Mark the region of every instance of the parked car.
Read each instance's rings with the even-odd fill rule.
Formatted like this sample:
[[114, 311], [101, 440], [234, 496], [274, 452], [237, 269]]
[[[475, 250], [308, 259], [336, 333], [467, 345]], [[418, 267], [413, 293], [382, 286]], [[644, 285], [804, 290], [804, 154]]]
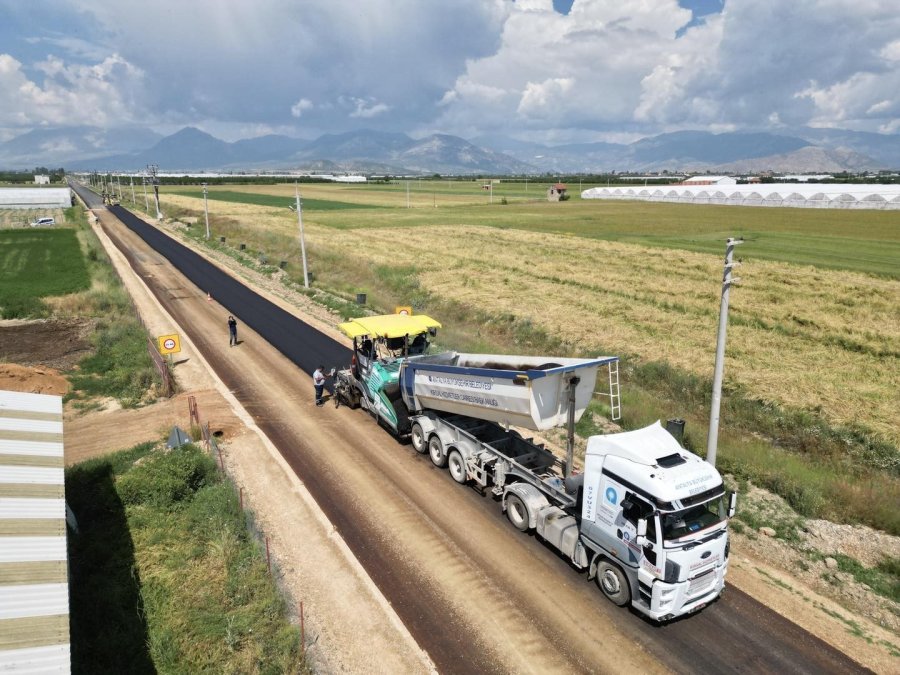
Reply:
[[41, 217], [30, 223], [31, 227], [55, 226], [55, 219], [52, 217]]

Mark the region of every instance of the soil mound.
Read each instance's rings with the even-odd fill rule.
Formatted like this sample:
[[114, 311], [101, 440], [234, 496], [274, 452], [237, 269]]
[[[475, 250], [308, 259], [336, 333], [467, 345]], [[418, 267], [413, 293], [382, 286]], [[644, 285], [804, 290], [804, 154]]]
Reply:
[[68, 392], [69, 384], [65, 377], [53, 368], [39, 367], [30, 367], [3, 362], [0, 366], [0, 390], [14, 391], [62, 396]]

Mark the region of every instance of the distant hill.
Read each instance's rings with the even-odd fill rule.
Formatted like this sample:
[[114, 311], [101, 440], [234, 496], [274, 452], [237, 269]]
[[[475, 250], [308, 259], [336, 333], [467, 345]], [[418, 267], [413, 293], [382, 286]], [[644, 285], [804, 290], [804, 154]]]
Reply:
[[30, 169], [36, 166], [64, 166], [72, 162], [124, 153], [139, 151], [157, 143], [163, 136], [145, 128], [129, 127], [106, 129], [88, 126], [75, 126], [62, 128], [36, 129], [0, 144], [0, 167], [7, 169]]
[[405, 134], [365, 130], [323, 135], [311, 141], [280, 135], [270, 135], [228, 143], [191, 126], [165, 137], [140, 129], [103, 130], [90, 127], [73, 128], [36, 130], [0, 144], [0, 169], [27, 169], [38, 165], [63, 166], [70, 170], [135, 171], [154, 163], [165, 171], [284, 169], [395, 174], [508, 174], [676, 171], [757, 172], [765, 169], [777, 172], [828, 172], [900, 169], [900, 135], [876, 134], [833, 129], [796, 128], [784, 133], [769, 133], [681, 131], [644, 138], [629, 144], [599, 142], [549, 145], [501, 136], [484, 136], [469, 140], [440, 133], [416, 140]]
[[728, 133], [716, 134], [698, 131], [674, 132], [641, 139], [631, 144], [596, 143], [550, 146], [534, 143], [521, 143], [513, 139], [499, 137], [481, 137], [477, 140], [484, 145], [537, 165], [542, 169], [562, 173], [576, 173], [618, 171], [748, 171], [769, 170], [780, 172], [813, 171], [817, 172], [856, 171], [900, 168], [900, 135], [866, 134], [836, 130], [799, 129], [793, 134], [755, 133]]

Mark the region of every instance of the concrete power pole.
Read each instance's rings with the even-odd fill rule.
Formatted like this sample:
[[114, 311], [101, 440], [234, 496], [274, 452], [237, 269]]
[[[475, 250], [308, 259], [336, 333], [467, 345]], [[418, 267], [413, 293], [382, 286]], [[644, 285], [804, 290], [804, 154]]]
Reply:
[[149, 179], [154, 191], [156, 210], [156, 216], [157, 220], [162, 220], [163, 215], [160, 209], [159, 194], [159, 189], [158, 166], [154, 164], [147, 165], [147, 167], [149, 174]]
[[295, 191], [296, 209], [298, 217], [299, 234], [301, 249], [302, 261], [303, 269], [304, 287], [308, 289], [309, 287], [309, 281], [307, 259], [305, 245], [305, 241], [302, 217], [302, 203], [298, 185], [295, 181]]
[[741, 264], [733, 262], [733, 255], [734, 247], [743, 243], [743, 238], [734, 239], [730, 237], [726, 243], [726, 254], [724, 268], [715, 364], [707, 449], [707, 462], [715, 467], [716, 460], [718, 434], [721, 400], [721, 391], [724, 368], [724, 361], [729, 302], [729, 292], [732, 285], [739, 282], [741, 278], [732, 276], [733, 268]]

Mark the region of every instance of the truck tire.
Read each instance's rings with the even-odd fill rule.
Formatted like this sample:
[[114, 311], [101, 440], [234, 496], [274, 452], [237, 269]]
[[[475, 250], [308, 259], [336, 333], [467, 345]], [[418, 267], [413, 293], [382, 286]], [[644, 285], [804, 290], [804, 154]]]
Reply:
[[466, 465], [461, 453], [456, 449], [454, 449], [449, 452], [447, 460], [448, 462], [449, 471], [453, 480], [460, 484], [465, 484], [468, 480]]
[[434, 465], [439, 468], [444, 468], [447, 464], [447, 458], [443, 451], [443, 445], [440, 439], [437, 435], [432, 435], [428, 442], [428, 449], [431, 460]]
[[514, 493], [508, 493], [506, 500], [506, 504], [507, 516], [509, 520], [519, 531], [525, 532], [529, 529], [530, 523], [528, 510], [523, 500], [519, 496]]
[[414, 423], [411, 428], [411, 442], [413, 447], [417, 453], [424, 454], [428, 451], [428, 440], [420, 424], [418, 423]]
[[619, 607], [624, 606], [629, 604], [631, 599], [630, 585], [626, 576], [618, 566], [605, 560], [601, 560], [598, 565], [596, 579], [599, 587], [606, 597]]

